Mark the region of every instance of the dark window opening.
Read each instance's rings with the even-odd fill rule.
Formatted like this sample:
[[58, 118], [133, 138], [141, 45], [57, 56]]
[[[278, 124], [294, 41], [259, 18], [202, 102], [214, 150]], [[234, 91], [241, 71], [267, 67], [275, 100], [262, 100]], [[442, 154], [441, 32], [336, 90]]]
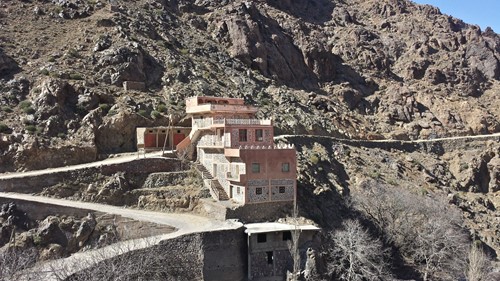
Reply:
[[286, 189], [286, 187], [284, 186], [279, 186], [279, 193], [285, 193]]
[[247, 129], [240, 129], [239, 132], [239, 141], [242, 142], [247, 142]]
[[177, 130], [177, 133], [181, 133], [181, 131], [179, 130]]
[[290, 164], [288, 163], [282, 163], [282, 172], [289, 172], [290, 170]]
[[266, 251], [267, 257], [267, 263], [269, 264], [273, 264], [273, 253], [272, 251], [268, 251], [267, 253]]
[[260, 142], [264, 141], [263, 140], [263, 130], [261, 129], [256, 129], [255, 132], [255, 141]]
[[283, 231], [283, 235], [282, 237], [283, 241], [285, 241], [292, 240], [292, 236], [290, 231], [285, 231], [284, 233]]
[[252, 172], [255, 173], [260, 173], [260, 164], [258, 163], [252, 163]]
[[258, 233], [257, 236], [257, 242], [259, 243], [263, 243], [267, 242], [267, 237], [266, 233]]
[[257, 187], [259, 188], [256, 188], [256, 195], [261, 195], [263, 191], [261, 187]]

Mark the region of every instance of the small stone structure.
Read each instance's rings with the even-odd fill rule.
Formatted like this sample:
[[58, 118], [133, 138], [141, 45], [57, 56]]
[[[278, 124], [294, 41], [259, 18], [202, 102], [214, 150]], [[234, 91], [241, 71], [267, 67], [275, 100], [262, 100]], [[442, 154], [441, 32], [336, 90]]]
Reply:
[[135, 90], [138, 91], [145, 91], [146, 89], [145, 83], [144, 82], [132, 81], [124, 81], [123, 83], [123, 87], [125, 91]]
[[179, 144], [188, 135], [191, 130], [191, 127], [140, 127], [136, 129], [137, 147], [139, 152], [142, 150], [149, 151], [162, 150], [165, 146], [165, 150], [173, 150], [177, 144]]
[[281, 281], [285, 280], [287, 272], [293, 272], [292, 242], [298, 236], [299, 266], [301, 271], [305, 269], [308, 249], [310, 253], [313, 244], [314, 236], [320, 229], [313, 225], [297, 225], [281, 223], [253, 223], [244, 225], [246, 229], [248, 249], [248, 280], [257, 281]]

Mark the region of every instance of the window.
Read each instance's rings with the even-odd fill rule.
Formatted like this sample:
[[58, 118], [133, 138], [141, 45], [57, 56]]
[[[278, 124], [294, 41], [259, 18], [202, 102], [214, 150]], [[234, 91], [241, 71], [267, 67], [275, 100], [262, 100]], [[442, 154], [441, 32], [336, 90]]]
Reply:
[[290, 164], [288, 163], [282, 163], [282, 172], [289, 172], [290, 170]]
[[260, 195], [264, 192], [263, 191], [261, 187], [257, 187], [256, 190], [256, 195]]
[[242, 142], [247, 142], [247, 129], [240, 129], [239, 132], [239, 141]]
[[261, 129], [256, 129], [255, 132], [255, 141], [260, 142], [264, 141], [263, 140], [263, 130]]
[[252, 163], [252, 172], [255, 173], [260, 173], [260, 163]]
[[279, 193], [285, 193], [286, 189], [285, 186], [279, 186]]
[[267, 242], [267, 237], [266, 233], [258, 233], [257, 236], [257, 242], [259, 243], [263, 243]]
[[241, 193], [240, 186], [237, 186], [237, 194], [240, 194]]
[[273, 253], [272, 251], [268, 251], [267, 253], [266, 251], [267, 259], [267, 263], [269, 264], [273, 264]]
[[282, 239], [284, 241], [292, 240], [292, 238], [291, 231], [286, 231], [281, 234], [283, 234]]

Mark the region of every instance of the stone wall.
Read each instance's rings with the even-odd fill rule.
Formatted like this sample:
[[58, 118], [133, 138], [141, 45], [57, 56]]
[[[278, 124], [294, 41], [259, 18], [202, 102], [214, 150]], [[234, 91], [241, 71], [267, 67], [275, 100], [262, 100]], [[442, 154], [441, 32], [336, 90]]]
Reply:
[[168, 171], [171, 172], [181, 170], [181, 164], [180, 160], [172, 158], [144, 158], [134, 160], [130, 162], [104, 165], [99, 167], [94, 167], [84, 168], [76, 170], [56, 172], [40, 175], [36, 175], [12, 178], [8, 179], [0, 179], [0, 191], [5, 192], [32, 193], [36, 193], [40, 192], [45, 188], [67, 181], [74, 181], [83, 178], [89, 178], [97, 174], [112, 175], [118, 172], [123, 172], [138, 175]]
[[285, 139], [292, 143], [300, 146], [314, 142], [324, 142], [329, 144], [334, 143], [343, 143], [350, 146], [372, 148], [377, 148], [387, 150], [393, 149], [408, 152], [421, 151], [426, 152], [430, 152], [438, 154], [442, 154], [446, 152], [452, 151], [459, 147], [470, 146], [483, 146], [491, 141], [496, 142], [500, 142], [500, 136], [487, 136], [474, 138], [470, 137], [459, 137], [455, 139], [440, 139], [415, 142], [417, 141], [388, 140], [376, 141], [365, 140], [343, 139], [321, 136], [286, 136]]
[[290, 202], [269, 202], [263, 203], [249, 204], [232, 209], [226, 209], [225, 219], [238, 219], [244, 223], [260, 222], [265, 221], [274, 221], [280, 218], [286, 217], [292, 215], [293, 206], [293, 202], [289, 201]]
[[30, 201], [21, 200], [17, 199], [7, 198], [0, 197], [0, 205], [11, 202], [15, 203], [18, 209], [28, 214], [28, 217], [34, 220], [42, 220], [51, 215], [66, 216], [73, 216], [77, 218], [85, 217], [90, 213], [95, 213], [98, 217], [98, 215], [102, 214], [93, 210], [86, 209], [76, 208], [51, 204], [48, 204]]
[[[137, 257], [146, 256], [150, 253], [160, 253], [160, 256], [156, 257], [161, 269], [165, 274], [162, 274], [162, 279], [166, 280], [187, 281], [199, 280], [210, 281], [241, 281], [246, 280], [247, 254], [246, 237], [243, 227], [235, 230], [227, 230], [189, 234], [160, 242], [160, 244], [144, 249], [129, 252], [113, 260], [115, 262], [130, 260]], [[147, 281], [149, 276], [143, 276]]]

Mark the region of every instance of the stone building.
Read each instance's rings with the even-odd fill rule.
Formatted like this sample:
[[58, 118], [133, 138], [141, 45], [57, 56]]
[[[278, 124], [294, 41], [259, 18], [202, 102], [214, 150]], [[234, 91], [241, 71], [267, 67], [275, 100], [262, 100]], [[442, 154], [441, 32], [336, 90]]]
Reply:
[[299, 265], [299, 270], [302, 272], [309, 270], [306, 265], [308, 258], [306, 252], [313, 247], [314, 236], [320, 229], [313, 225], [297, 225], [281, 223], [274, 223], [269, 222], [265, 223], [259, 223], [245, 224], [248, 248], [247, 253], [248, 257], [247, 260], [248, 264], [247, 268], [248, 280], [257, 281], [282, 281], [286, 279], [287, 272], [293, 272], [293, 267], [292, 248], [291, 243], [295, 232], [298, 237]]
[[166, 150], [174, 150], [176, 145], [180, 143], [187, 135], [192, 129], [188, 127], [139, 127], [136, 130], [137, 147], [139, 151], [142, 149], [146, 151], [162, 150], [165, 147]]
[[204, 182], [210, 189], [213, 196], [218, 200], [231, 199], [240, 205], [275, 202], [294, 202], [296, 194], [296, 152], [293, 146], [275, 144], [273, 140], [274, 134], [273, 125], [271, 120], [256, 119], [257, 107], [245, 104], [242, 98], [193, 97], [186, 100], [186, 112], [192, 119], [192, 129], [189, 135], [176, 147], [177, 153], [187, 155], [193, 159], [196, 155], [204, 176]]

